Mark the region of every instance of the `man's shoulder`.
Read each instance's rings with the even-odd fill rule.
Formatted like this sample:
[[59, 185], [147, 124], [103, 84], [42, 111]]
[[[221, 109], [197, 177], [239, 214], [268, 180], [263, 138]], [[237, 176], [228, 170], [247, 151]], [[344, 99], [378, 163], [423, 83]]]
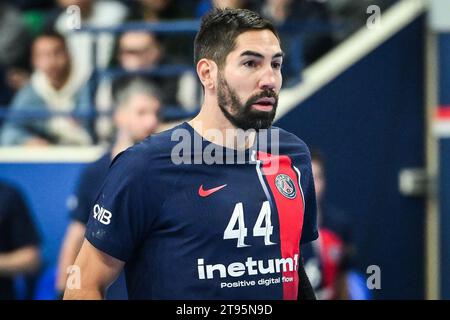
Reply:
[[35, 87], [30, 83], [19, 90], [13, 98], [11, 104], [14, 108], [33, 109], [41, 109], [45, 107], [45, 103], [41, 97], [38, 93]]
[[140, 172], [158, 168], [159, 165], [163, 164], [170, 164], [170, 158], [173, 147], [179, 142], [171, 138], [176, 129], [183, 129], [185, 125], [179, 125], [171, 129], [155, 134], [153, 134], [140, 142], [127, 149], [115, 157], [111, 165], [113, 167], [120, 164], [135, 172]]
[[[291, 150], [296, 150], [309, 155], [310, 153], [309, 149], [306, 143], [300, 138], [296, 135], [290, 132], [278, 127], [273, 126], [270, 128], [271, 134], [271, 139], [274, 139], [277, 135], [272, 133], [277, 131], [279, 139], [279, 144], [280, 148], [285, 148]], [[271, 142], [274, 143], [274, 141]]]
[[161, 158], [166, 156], [170, 156], [173, 148], [179, 141], [180, 139], [174, 138], [176, 133], [184, 130], [186, 134], [190, 136], [190, 133], [185, 124], [183, 123], [172, 128], [158, 133], [153, 134], [149, 136], [142, 141], [129, 148], [127, 151], [140, 155], [145, 155], [151, 158]]
[[94, 161], [87, 164], [83, 171], [84, 175], [90, 176], [105, 172], [107, 171], [112, 160], [111, 157], [111, 151], [108, 150], [108, 151], [104, 153], [101, 157]]

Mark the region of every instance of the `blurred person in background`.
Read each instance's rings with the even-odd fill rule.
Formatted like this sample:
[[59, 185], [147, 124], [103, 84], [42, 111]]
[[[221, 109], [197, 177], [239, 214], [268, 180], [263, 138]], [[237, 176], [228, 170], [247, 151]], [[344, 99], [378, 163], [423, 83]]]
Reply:
[[[167, 54], [165, 47], [161, 43], [160, 38], [153, 33], [142, 31], [130, 31], [122, 34], [119, 40], [119, 45], [117, 57], [121, 68], [126, 71], [133, 71], [147, 70], [161, 66], [166, 66], [176, 63]], [[175, 106], [180, 105], [187, 110], [191, 110], [199, 107], [199, 102], [196, 96], [196, 89], [198, 90], [197, 80], [195, 74], [189, 72], [178, 76], [147, 76], [147, 78], [154, 82], [158, 86], [163, 105]]]
[[[158, 66], [162, 54], [160, 45], [156, 37], [153, 33], [144, 31], [129, 31], [121, 34], [118, 39], [118, 44], [117, 53], [115, 57], [115, 63], [119, 71], [132, 72], [153, 68]], [[80, 105], [87, 105], [94, 104], [96, 109], [100, 113], [96, 119], [95, 124], [95, 131], [97, 139], [97, 143], [109, 145], [114, 137], [114, 122], [108, 114], [114, 107], [113, 98], [113, 91], [114, 83], [120, 81], [121, 78], [128, 78], [127, 74], [114, 77], [102, 77], [98, 79], [98, 85], [93, 84], [91, 79], [83, 89], [82, 99], [78, 100]], [[94, 94], [94, 102], [91, 101], [91, 85], [97, 88]]]
[[90, 135], [83, 123], [69, 116], [60, 115], [42, 119], [18, 118], [25, 112], [69, 112], [76, 111], [76, 100], [79, 95], [82, 84], [77, 74], [77, 69], [72, 65], [69, 53], [64, 39], [60, 34], [50, 31], [40, 35], [32, 43], [32, 64], [34, 69], [30, 82], [15, 95], [11, 104], [9, 118], [5, 121], [0, 140], [3, 145], [48, 145], [52, 144], [73, 145], [85, 145], [90, 144], [92, 140]]
[[0, 105], [8, 105], [15, 92], [22, 88], [28, 82], [30, 73], [28, 59], [29, 49], [31, 42], [31, 37], [22, 19], [19, 11], [13, 7], [5, 3], [0, 3]]
[[[131, 21], [136, 22], [154, 23], [163, 22], [177, 22], [181, 20], [190, 19], [194, 18], [194, 10], [191, 1], [161, 0], [137, 0], [132, 2], [134, 4], [130, 18]], [[175, 63], [190, 64], [192, 60], [192, 54], [193, 50], [192, 43], [193, 35], [189, 35], [177, 33], [170, 33], [168, 34], [160, 34], [159, 38], [167, 59]]]
[[115, 156], [124, 150], [155, 132], [158, 126], [160, 105], [157, 88], [147, 81], [141, 78], [131, 77], [121, 81], [115, 90], [116, 106], [113, 117], [116, 130], [115, 141], [107, 152], [98, 160], [88, 165], [81, 174], [76, 193], [76, 205], [70, 213], [71, 218], [61, 250], [58, 268], [58, 275], [56, 284], [58, 292], [63, 293], [67, 277], [67, 267], [73, 264], [84, 239], [86, 225], [94, 203], [96, 194], [106, 176], [110, 163]]
[[[314, 0], [264, 0], [261, 4], [260, 12], [263, 16], [279, 26], [288, 25], [309, 24], [316, 26], [327, 24], [332, 20], [327, 6], [324, 1]], [[301, 38], [302, 62], [306, 66], [314, 62], [328, 51], [334, 46], [333, 38], [331, 32], [325, 32], [309, 31], [300, 34]], [[285, 51], [289, 52], [291, 43], [298, 38], [298, 26], [295, 31], [290, 33], [282, 32], [282, 38], [285, 38], [284, 44], [287, 45]], [[290, 63], [288, 59], [286, 67], [289, 67]]]
[[14, 285], [15, 276], [26, 275], [32, 274], [37, 271], [41, 263], [40, 252], [40, 239], [38, 233], [30, 215], [29, 210], [21, 193], [17, 188], [0, 181], [0, 300], [11, 300], [19, 298]]
[[126, 70], [135, 71], [141, 69], [149, 68], [158, 65], [162, 59], [162, 46], [154, 33], [143, 31], [129, 31], [121, 34], [119, 41], [118, 59], [122, 68]]
[[326, 203], [324, 195], [326, 190], [325, 165], [324, 159], [321, 153], [316, 150], [311, 151], [312, 167], [317, 203], [317, 217], [319, 229], [319, 239], [302, 247], [305, 264], [305, 269], [307, 273], [318, 299], [325, 300], [337, 299], [344, 300], [352, 298], [348, 285], [348, 273], [351, 267], [351, 260], [355, 252], [353, 241], [353, 233], [351, 221], [347, 215], [343, 212]]
[[98, 34], [93, 34], [86, 32], [78, 33], [73, 31], [74, 19], [76, 19], [76, 13], [67, 13], [67, 9], [71, 6], [77, 6], [80, 10], [80, 27], [111, 27], [116, 26], [124, 22], [128, 15], [128, 7], [117, 1], [71, 0], [57, 0], [60, 8], [57, 14], [49, 23], [53, 28], [66, 37], [68, 47], [72, 57], [74, 67], [79, 71], [79, 75], [83, 81], [87, 81], [91, 74], [93, 69], [93, 52], [92, 48], [95, 40], [96, 42], [96, 66], [100, 68], [106, 67], [110, 61], [112, 57], [114, 46], [114, 36], [108, 33]]
[[[127, 72], [131, 73], [151, 70], [159, 67], [163, 65], [170, 65], [166, 58], [164, 50], [158, 38], [154, 33], [140, 30], [123, 32], [119, 38], [116, 58], [116, 62], [119, 72], [125, 72], [125, 74], [120, 75], [110, 78], [103, 78], [100, 82], [95, 97], [95, 104], [98, 111], [102, 113], [111, 111], [113, 104], [113, 94], [116, 84], [129, 77]], [[152, 83], [157, 88], [162, 106], [176, 106], [180, 105], [184, 108], [189, 110], [198, 107], [197, 91], [199, 88], [194, 73], [187, 73], [180, 76], [169, 76], [149, 75], [143, 74], [140, 76]], [[96, 133], [100, 144], [108, 143], [113, 137], [113, 131], [114, 125], [110, 116], [106, 114], [98, 117], [96, 123]], [[89, 85], [85, 87], [82, 101], [81, 99], [79, 104], [89, 105]]]

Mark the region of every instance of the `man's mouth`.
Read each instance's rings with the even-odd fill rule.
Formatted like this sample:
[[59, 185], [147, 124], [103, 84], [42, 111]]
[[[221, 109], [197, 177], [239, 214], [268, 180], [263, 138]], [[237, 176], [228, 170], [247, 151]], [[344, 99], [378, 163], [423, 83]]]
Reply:
[[261, 98], [259, 99], [253, 104], [252, 105], [253, 108], [258, 110], [261, 111], [271, 111], [276, 102], [276, 99], [272, 97], [264, 97], [266, 98]]

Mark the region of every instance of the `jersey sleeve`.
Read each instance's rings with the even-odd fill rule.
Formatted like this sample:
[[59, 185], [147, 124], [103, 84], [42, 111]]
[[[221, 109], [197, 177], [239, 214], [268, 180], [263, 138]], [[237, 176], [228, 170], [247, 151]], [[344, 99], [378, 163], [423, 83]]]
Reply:
[[154, 193], [149, 183], [150, 175], [142, 164], [142, 159], [135, 155], [125, 152], [115, 159], [91, 209], [86, 231], [85, 237], [93, 246], [111, 256], [123, 261], [127, 261], [135, 249], [141, 242], [152, 222], [156, 209]]
[[95, 198], [96, 194], [92, 194], [92, 186], [91, 188], [92, 181], [89, 177], [89, 172], [88, 168], [85, 168], [80, 177], [77, 187], [75, 195], [76, 199], [76, 206], [70, 210], [70, 216], [71, 220], [77, 221], [85, 225], [87, 224], [89, 217], [93, 201]]

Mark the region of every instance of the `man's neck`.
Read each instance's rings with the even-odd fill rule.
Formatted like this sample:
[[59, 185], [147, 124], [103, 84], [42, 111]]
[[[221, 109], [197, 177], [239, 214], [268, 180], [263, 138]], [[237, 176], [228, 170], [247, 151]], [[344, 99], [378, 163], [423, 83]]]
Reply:
[[256, 136], [255, 132], [243, 134], [243, 130], [240, 130], [233, 125], [225, 116], [216, 103], [208, 101], [206, 99], [198, 115], [188, 122], [194, 129], [198, 133], [205, 139], [216, 144], [233, 149], [241, 150], [250, 148], [254, 144]]

